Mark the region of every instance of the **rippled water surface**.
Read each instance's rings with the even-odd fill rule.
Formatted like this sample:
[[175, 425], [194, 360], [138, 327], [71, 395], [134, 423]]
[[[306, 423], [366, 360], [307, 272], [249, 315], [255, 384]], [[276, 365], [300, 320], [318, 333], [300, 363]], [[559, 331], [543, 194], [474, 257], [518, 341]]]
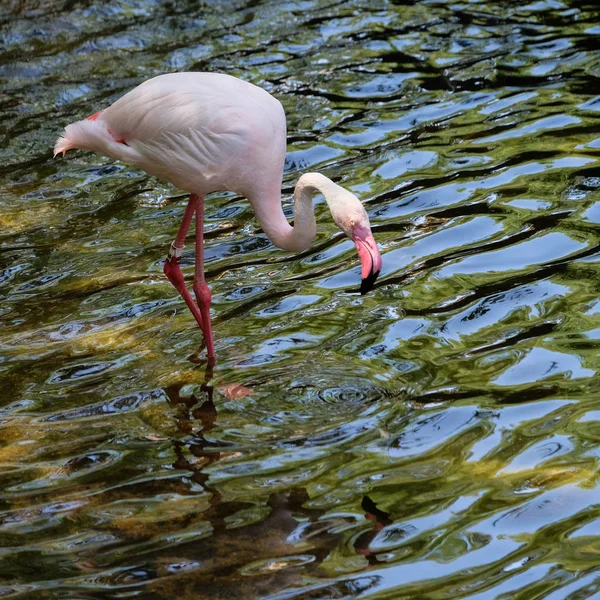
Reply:
[[[293, 1], [8, 0], [0, 10], [0, 176], [0, 596], [14, 598], [168, 598], [577, 599], [600, 599], [600, 276], [600, 8], [596, 1]], [[207, 386], [199, 332], [185, 306], [162, 274], [162, 263], [186, 205], [182, 193], [131, 168], [79, 151], [53, 160], [50, 149], [64, 125], [102, 109], [140, 81], [176, 69], [228, 72], [264, 87], [282, 101], [288, 114], [289, 140], [284, 187], [286, 202], [301, 171], [320, 170], [356, 192], [366, 204], [385, 265], [374, 292], [358, 295], [359, 270], [353, 245], [337, 231], [322, 200], [317, 199], [318, 237], [312, 249], [296, 257], [278, 250], [262, 234], [245, 199], [218, 193], [207, 203], [207, 263], [219, 364]], [[185, 273], [192, 276], [192, 247], [183, 259]]]

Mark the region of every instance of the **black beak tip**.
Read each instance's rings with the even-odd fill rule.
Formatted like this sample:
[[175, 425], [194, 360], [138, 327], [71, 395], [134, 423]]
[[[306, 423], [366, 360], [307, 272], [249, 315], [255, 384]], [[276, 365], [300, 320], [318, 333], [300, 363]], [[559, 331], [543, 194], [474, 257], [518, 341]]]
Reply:
[[379, 271], [375, 272], [371, 271], [371, 272], [367, 277], [362, 279], [361, 284], [360, 290], [360, 294], [363, 295], [370, 291], [373, 287], [376, 280], [379, 274]]

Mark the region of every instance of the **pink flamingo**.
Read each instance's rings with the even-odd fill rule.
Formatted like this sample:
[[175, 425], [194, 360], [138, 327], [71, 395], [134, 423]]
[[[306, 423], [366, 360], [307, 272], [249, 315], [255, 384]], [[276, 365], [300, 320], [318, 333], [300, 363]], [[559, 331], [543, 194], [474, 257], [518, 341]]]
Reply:
[[[209, 73], [173, 73], [147, 80], [105, 109], [84, 120], [69, 124], [55, 145], [54, 155], [73, 149], [89, 150], [134, 166], [171, 183], [191, 194], [182, 222], [164, 265], [164, 273], [181, 295], [194, 316], [204, 335], [209, 363], [214, 365], [215, 355], [210, 316], [211, 293], [205, 281], [203, 231], [204, 196], [211, 192], [227, 190], [247, 197], [264, 232], [276, 246], [287, 251], [300, 252], [308, 248], [317, 234], [312, 197], [315, 192], [323, 195], [338, 227], [355, 242], [362, 267], [361, 294], [371, 290], [381, 268], [382, 260], [370, 228], [368, 215], [357, 197], [318, 172], [301, 175], [294, 190], [294, 227], [288, 223], [281, 206], [281, 187], [286, 149], [286, 119], [281, 103], [263, 89], [228, 75]], [[196, 304], [186, 286], [179, 264], [188, 230], [195, 212], [196, 222], [194, 292], [197, 300]]]

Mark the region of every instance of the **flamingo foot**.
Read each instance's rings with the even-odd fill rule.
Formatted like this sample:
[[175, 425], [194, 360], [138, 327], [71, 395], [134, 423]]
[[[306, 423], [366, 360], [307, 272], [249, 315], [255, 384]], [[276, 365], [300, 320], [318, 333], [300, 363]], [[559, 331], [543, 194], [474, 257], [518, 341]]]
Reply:
[[[202, 331], [204, 336], [205, 346], [207, 349], [207, 363], [210, 370], [210, 375], [212, 378], [212, 370], [216, 363], [215, 353], [209, 312], [211, 293], [206, 283], [196, 292], [197, 285], [193, 287], [200, 304], [201, 302], [207, 303], [205, 310], [206, 317], [203, 317], [202, 307], [198, 308], [186, 286], [183, 274], [179, 265], [180, 261], [180, 256], [170, 253], [165, 262], [163, 271], [172, 285], [177, 289], [189, 308]], [[199, 362], [196, 359], [192, 362]], [[205, 328], [205, 323], [209, 324]]]
[[180, 257], [169, 254], [164, 265], [163, 271], [172, 285], [175, 287], [186, 303], [193, 315], [204, 334], [204, 327], [201, 313], [187, 288], [181, 269], [179, 265]]

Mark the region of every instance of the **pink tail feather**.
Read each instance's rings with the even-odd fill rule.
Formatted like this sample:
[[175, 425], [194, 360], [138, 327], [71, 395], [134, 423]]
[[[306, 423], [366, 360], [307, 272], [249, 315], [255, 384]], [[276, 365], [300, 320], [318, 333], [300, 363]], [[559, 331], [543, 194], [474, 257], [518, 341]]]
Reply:
[[104, 123], [100, 120], [95, 120], [91, 121], [86, 119], [67, 125], [64, 134], [57, 141], [54, 148], [54, 155], [61, 153], [64, 155], [69, 149], [77, 149], [90, 150], [104, 154], [106, 153], [107, 144], [113, 141]]
[[[55, 144], [54, 151], [54, 158], [60, 153], [64, 156], [68, 150], [80, 148], [83, 149], [83, 146], [79, 146], [77, 140], [78, 136], [74, 135], [72, 139], [69, 138], [65, 128], [65, 135], [60, 137]], [[86, 121], [95, 121], [100, 115], [104, 111], [99, 111], [87, 118]]]
[[76, 149], [77, 146], [72, 142], [65, 136], [61, 136], [55, 144], [53, 156], [55, 157], [62, 152], [62, 156], [64, 157], [67, 151], [71, 149]]
[[56, 142], [54, 149], [54, 156], [60, 154], [64, 156], [67, 151], [73, 149], [79, 149], [92, 151], [110, 158], [130, 162], [135, 158], [135, 153], [120, 139], [116, 141], [110, 133], [104, 120], [97, 113], [90, 118], [67, 125], [63, 134]]

